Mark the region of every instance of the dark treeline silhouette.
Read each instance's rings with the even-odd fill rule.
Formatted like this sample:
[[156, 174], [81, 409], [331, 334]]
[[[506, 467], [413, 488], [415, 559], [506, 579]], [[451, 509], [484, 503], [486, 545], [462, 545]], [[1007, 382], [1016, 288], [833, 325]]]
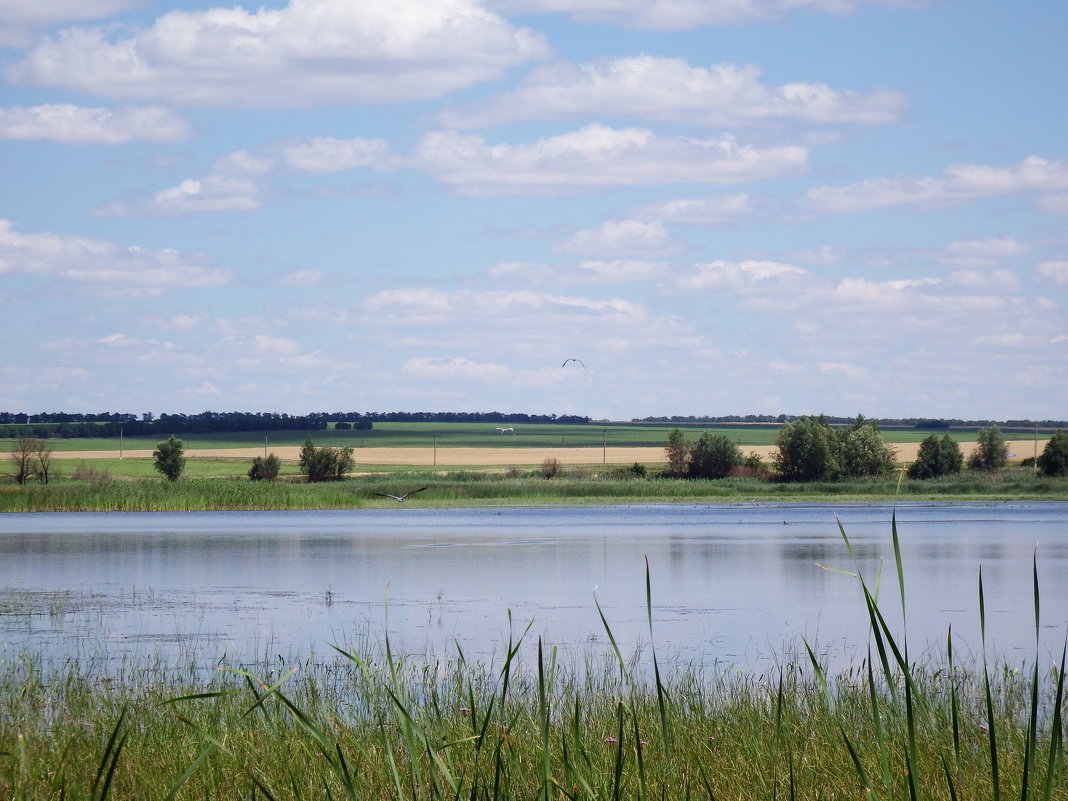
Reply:
[[544, 423], [571, 424], [588, 423], [590, 418], [573, 415], [537, 415], [517, 413], [483, 412], [319, 412], [301, 416], [275, 413], [221, 412], [206, 411], [198, 414], [162, 414], [157, 418], [150, 413], [140, 414], [107, 412], [94, 414], [64, 413], [43, 413], [33, 414], [0, 412], [0, 437], [36, 436], [40, 438], [58, 437], [67, 438], [171, 435], [292, 430], [297, 431], [317, 431], [326, 429], [329, 423], [344, 423], [343, 428], [350, 430], [370, 430], [375, 422], [419, 422]]
[[[912, 428], [922, 430], [947, 430], [951, 428], [979, 428], [997, 425], [1004, 429], [1055, 429], [1068, 427], [1068, 422], [1049, 420], [1036, 421], [1028, 420], [1010, 420], [1006, 421], [914, 418], [880, 418], [870, 420], [884, 428]], [[783, 414], [777, 415], [750, 415], [701, 416], [659, 416], [634, 419], [631, 423], [670, 424], [744, 424], [777, 426], [789, 422], [793, 422], [804, 416]], [[850, 425], [856, 422], [857, 417], [838, 417], [823, 414], [824, 419], [832, 425]]]

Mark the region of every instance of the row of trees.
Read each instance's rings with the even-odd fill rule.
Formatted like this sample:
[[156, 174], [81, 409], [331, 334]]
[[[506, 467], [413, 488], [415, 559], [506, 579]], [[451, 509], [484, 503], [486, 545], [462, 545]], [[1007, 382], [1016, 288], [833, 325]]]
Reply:
[[[783, 425], [776, 440], [778, 451], [772, 459], [782, 480], [799, 482], [884, 475], [894, 471], [897, 453], [883, 439], [877, 424], [859, 416], [846, 428], [833, 428], [825, 416], [801, 418]], [[706, 432], [694, 443], [689, 443], [681, 429], [675, 428], [670, 432], [665, 450], [668, 462], [667, 475], [682, 478], [724, 478], [742, 464], [759, 469], [759, 457], [744, 458], [739, 448], [728, 436]], [[906, 471], [910, 479], [929, 479], [961, 472], [966, 463], [959, 445], [949, 434], [931, 434], [920, 443], [917, 460]], [[994, 424], [978, 433], [976, 448], [967, 460], [968, 469], [978, 471], [996, 471], [1007, 465], [1008, 445], [1000, 428]], [[1037, 468], [1046, 476], [1068, 476], [1068, 435], [1059, 430], [1052, 437], [1037, 461]]]

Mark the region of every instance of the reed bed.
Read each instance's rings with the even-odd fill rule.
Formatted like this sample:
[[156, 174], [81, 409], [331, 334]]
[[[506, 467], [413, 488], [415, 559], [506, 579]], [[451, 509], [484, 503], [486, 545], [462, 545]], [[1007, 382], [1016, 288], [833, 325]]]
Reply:
[[905, 497], [914, 500], [969, 500], [1068, 499], [1068, 479], [1040, 477], [1025, 469], [1006, 470], [993, 475], [971, 473], [923, 481], [902, 480], [899, 476], [822, 482], [791, 483], [751, 477], [740, 477], [717, 480], [681, 480], [621, 475], [621, 470], [592, 467], [569, 468], [557, 478], [545, 479], [539, 471], [403, 470], [376, 473], [343, 481], [310, 484], [302, 481], [253, 482], [243, 477], [215, 478], [185, 478], [173, 483], [161, 479], [121, 480], [63, 480], [44, 485], [0, 486], [0, 511], [161, 511], [346, 509], [390, 505], [394, 502], [375, 496], [376, 492], [402, 493], [423, 485], [429, 489], [418, 496], [418, 506], [442, 507], [468, 505], [526, 505], [570, 503], [727, 502], [821, 500], [889, 501]]
[[[853, 573], [872, 625], [867, 659], [831, 674], [802, 640], [799, 657], [761, 674], [660, 664], [655, 646], [625, 659], [602, 612], [610, 656], [564, 661], [544, 642], [524, 644], [525, 631], [512, 635], [503, 653], [488, 661], [468, 661], [461, 648], [443, 660], [395, 653], [386, 635], [380, 646], [334, 647], [334, 658], [218, 665], [207, 680], [200, 667], [149, 665], [102, 677], [75, 661], [58, 666], [28, 655], [0, 663], [0, 799], [472, 799], [612, 799], [911, 799], [1068, 800], [1064, 744], [1064, 645], [1056, 664], [1040, 664], [1041, 601], [1037, 561], [1034, 568], [1036, 659], [1027, 665], [956, 664], [949, 632], [945, 659], [936, 664], [910, 662], [906, 632], [897, 630], [878, 598], [879, 579]], [[892, 525], [899, 603], [906, 599], [895, 521]], [[645, 591], [651, 641], [655, 643], [652, 589], [647, 566]], [[978, 585], [984, 639], [983, 580]]]

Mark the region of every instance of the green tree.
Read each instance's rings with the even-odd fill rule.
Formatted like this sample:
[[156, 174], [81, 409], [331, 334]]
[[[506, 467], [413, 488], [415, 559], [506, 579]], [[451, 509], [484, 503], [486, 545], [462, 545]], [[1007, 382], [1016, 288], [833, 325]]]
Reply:
[[186, 462], [182, 441], [173, 436], [164, 441], [157, 444], [157, 448], [153, 453], [155, 469], [165, 476], [170, 481], [177, 481], [184, 470]]
[[979, 432], [977, 439], [977, 447], [968, 460], [968, 468], [974, 470], [993, 471], [1004, 467], [1007, 463], [1008, 448], [1003, 434], [997, 425], [993, 425]]
[[916, 461], [908, 469], [907, 475], [911, 479], [927, 479], [959, 473], [963, 465], [963, 457], [959, 445], [949, 434], [945, 434], [940, 437], [935, 434], [931, 434], [920, 443]]
[[1068, 434], [1058, 430], [1051, 438], [1038, 458], [1037, 465], [1040, 471], [1046, 476], [1068, 476]]
[[273, 452], [269, 456], [263, 457], [254, 457], [253, 462], [248, 474], [250, 479], [254, 481], [260, 480], [273, 481], [278, 477], [280, 470], [280, 460]]
[[352, 447], [339, 448], [323, 447], [316, 447], [309, 436], [302, 447], [300, 454], [300, 469], [310, 482], [340, 481], [351, 469], [354, 463]]
[[690, 449], [684, 434], [681, 429], [676, 427], [670, 431], [665, 449], [668, 463], [668, 475], [680, 478], [688, 474]]
[[837, 457], [838, 448], [835, 435], [824, 415], [817, 417], [803, 417], [783, 425], [779, 432], [776, 442], [778, 453], [774, 455], [774, 460], [782, 478], [788, 481], [810, 481], [836, 478], [841, 473]]
[[850, 428], [838, 432], [839, 450], [838, 461], [842, 475], [853, 477], [877, 476], [892, 472], [896, 461], [896, 454], [893, 448], [885, 443], [875, 421], [866, 421], [859, 415], [857, 420]]
[[705, 432], [690, 449], [688, 476], [696, 478], [719, 479], [727, 477], [735, 467], [741, 464], [743, 458], [740, 450], [734, 441], [726, 435]]

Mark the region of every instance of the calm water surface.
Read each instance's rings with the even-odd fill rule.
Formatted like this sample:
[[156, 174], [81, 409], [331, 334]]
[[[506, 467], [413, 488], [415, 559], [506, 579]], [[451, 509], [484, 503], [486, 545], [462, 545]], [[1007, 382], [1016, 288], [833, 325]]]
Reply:
[[[0, 659], [29, 648], [59, 659], [72, 657], [113, 663], [156, 656], [211, 661], [223, 655], [240, 661], [331, 652], [330, 644], [367, 649], [388, 633], [394, 649], [443, 657], [455, 655], [457, 642], [469, 658], [501, 654], [509, 637], [509, 609], [516, 636], [530, 623], [529, 648], [539, 636], [577, 658], [608, 647], [595, 597], [626, 654], [650, 643], [645, 604], [645, 563], [651, 573], [656, 654], [702, 665], [766, 666], [805, 638], [834, 664], [857, 662], [866, 652], [866, 618], [857, 581], [827, 568], [855, 570], [838, 531], [837, 515], [851, 539], [862, 570], [873, 580], [883, 560], [882, 606], [899, 630], [901, 617], [892, 549], [890, 505], [662, 505], [623, 507], [426, 510], [415, 508], [304, 512], [14, 514], [0, 516]], [[908, 634], [913, 657], [926, 648], [940, 653], [952, 623], [956, 652], [979, 654], [977, 576], [981, 564], [986, 594], [988, 651], [1016, 663], [1035, 654], [1031, 563], [1036, 546], [1042, 586], [1042, 659], [1060, 649], [1068, 619], [1068, 503], [1007, 503], [1003, 504], [906, 504], [896, 507], [908, 601]]]

